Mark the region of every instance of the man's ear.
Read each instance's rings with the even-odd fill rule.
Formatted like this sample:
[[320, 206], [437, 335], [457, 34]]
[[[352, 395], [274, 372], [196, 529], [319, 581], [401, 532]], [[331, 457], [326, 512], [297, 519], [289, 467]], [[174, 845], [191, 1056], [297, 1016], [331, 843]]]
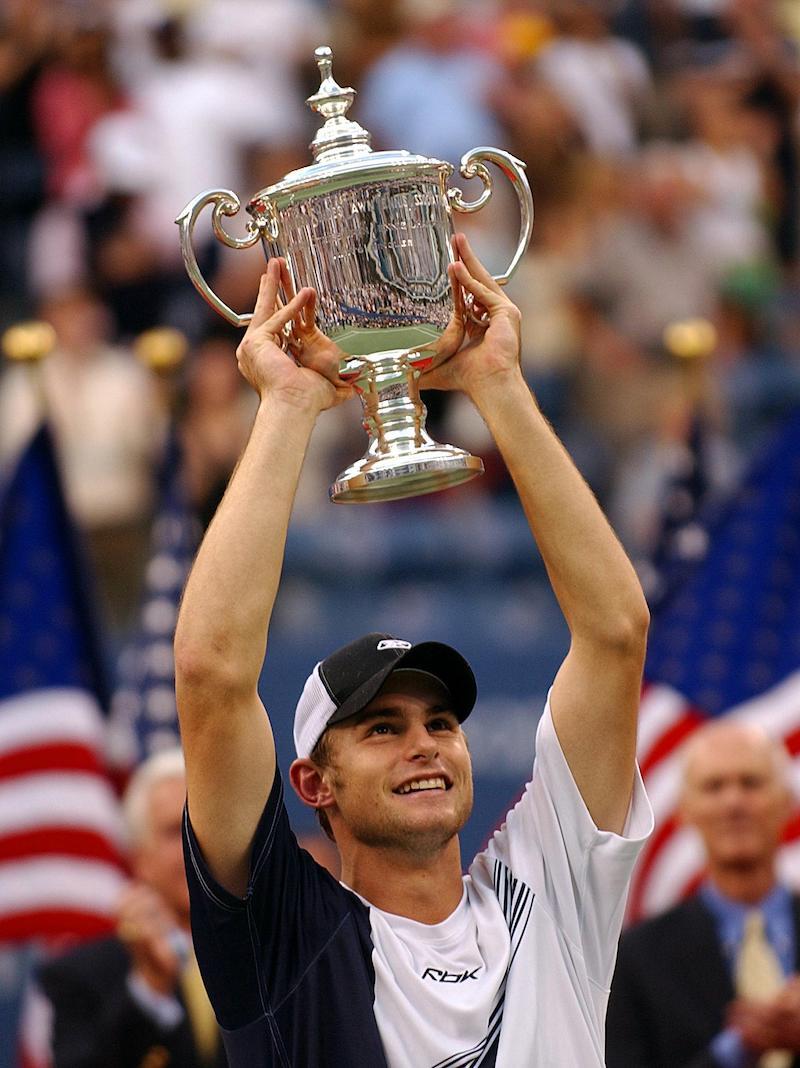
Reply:
[[289, 778], [292, 786], [301, 801], [308, 806], [315, 809], [328, 808], [335, 803], [327, 775], [308, 758], [298, 758], [293, 761], [289, 770]]

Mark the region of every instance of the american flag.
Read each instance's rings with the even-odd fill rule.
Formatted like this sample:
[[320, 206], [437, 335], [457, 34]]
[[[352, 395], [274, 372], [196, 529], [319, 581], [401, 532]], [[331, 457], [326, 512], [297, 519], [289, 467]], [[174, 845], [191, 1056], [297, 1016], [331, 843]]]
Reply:
[[50, 433], [43, 426], [24, 450], [0, 500], [0, 943], [36, 940], [50, 942], [99, 934], [111, 929], [116, 902], [125, 881], [121, 819], [117, 799], [104, 770], [103, 672], [94, 635], [91, 608], [73, 530], [65, 505]]
[[159, 501], [154, 522], [137, 629], [121, 653], [118, 664], [117, 685], [112, 699], [109, 729], [109, 755], [111, 764], [123, 777], [152, 752], [180, 744], [174, 686], [173, 638], [180, 598], [200, 536], [198, 521], [188, 503], [182, 472], [182, 458], [177, 436], [174, 432], [168, 438], [159, 479]]
[[[725, 715], [756, 722], [785, 745], [792, 759], [792, 774], [800, 797], [800, 418], [797, 414], [767, 444], [729, 500], [689, 520], [683, 542], [692, 552], [674, 552], [664, 565], [665, 593], [654, 610], [639, 721], [638, 758], [656, 817], [656, 830], [644, 851], [634, 875], [629, 901], [629, 918], [633, 921], [664, 910], [696, 887], [703, 875], [703, 851], [693, 832], [681, 827], [676, 815], [683, 746], [693, 731], [709, 719]], [[796, 813], [786, 830], [778, 868], [788, 884], [800, 888], [800, 817]]]

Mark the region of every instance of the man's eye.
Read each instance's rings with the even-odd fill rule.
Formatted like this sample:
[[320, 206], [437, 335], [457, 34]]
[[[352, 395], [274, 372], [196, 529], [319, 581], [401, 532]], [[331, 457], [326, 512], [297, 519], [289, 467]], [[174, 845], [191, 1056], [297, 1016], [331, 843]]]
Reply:
[[438, 731], [444, 730], [445, 731], [451, 731], [455, 728], [453, 724], [448, 718], [436, 718], [438, 719], [431, 720], [429, 724], [429, 730]]
[[368, 730], [368, 735], [377, 734], [387, 734], [393, 731], [392, 725], [388, 723], [376, 723]]

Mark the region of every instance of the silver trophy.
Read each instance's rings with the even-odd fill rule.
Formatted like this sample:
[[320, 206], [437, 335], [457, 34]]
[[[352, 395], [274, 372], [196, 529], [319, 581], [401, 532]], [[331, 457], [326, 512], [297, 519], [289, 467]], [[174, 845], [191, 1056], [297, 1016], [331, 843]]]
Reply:
[[[435, 442], [425, 431], [426, 410], [419, 393], [419, 376], [431, 363], [433, 348], [455, 310], [446, 267], [452, 260], [453, 211], [470, 214], [481, 209], [492, 196], [492, 179], [484, 161], [496, 164], [511, 181], [520, 203], [521, 227], [518, 245], [507, 271], [495, 279], [502, 285], [511, 277], [528, 245], [533, 223], [533, 203], [523, 163], [505, 151], [484, 147], [472, 149], [461, 159], [460, 174], [481, 179], [485, 187], [478, 200], [467, 202], [458, 188], [447, 188], [453, 168], [448, 162], [400, 151], [372, 151], [369, 132], [345, 116], [355, 97], [354, 89], [340, 87], [332, 77], [332, 49], [322, 46], [314, 52], [321, 76], [320, 89], [306, 103], [326, 119], [311, 143], [314, 162], [257, 193], [248, 204], [247, 236], [238, 238], [225, 231], [222, 218], [237, 215], [242, 205], [234, 192], [222, 189], [207, 191], [194, 198], [177, 217], [183, 257], [192, 282], [207, 302], [234, 326], [246, 326], [253, 314], [237, 314], [212, 291], [200, 271], [191, 241], [195, 223], [206, 206], [212, 204], [212, 228], [217, 238], [230, 248], [247, 248], [261, 240], [267, 257], [284, 256], [296, 290], [309, 285], [318, 293], [318, 325], [345, 353], [339, 373], [355, 384], [361, 397], [369, 446], [364, 456], [340, 474], [330, 488], [330, 498], [337, 503], [388, 501], [432, 492], [464, 482], [483, 471], [482, 460], [457, 447]], [[282, 340], [287, 353], [296, 352], [300, 342], [289, 323]], [[469, 295], [465, 295], [465, 315], [473, 315]]]

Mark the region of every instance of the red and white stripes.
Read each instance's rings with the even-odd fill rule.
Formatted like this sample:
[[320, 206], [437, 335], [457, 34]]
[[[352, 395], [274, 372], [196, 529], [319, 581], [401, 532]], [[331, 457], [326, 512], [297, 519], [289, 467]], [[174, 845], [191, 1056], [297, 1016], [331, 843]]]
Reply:
[[103, 739], [101, 713], [93, 697], [83, 690], [50, 688], [31, 691], [0, 701], [0, 942], [89, 936], [110, 930], [117, 900], [125, 883], [124, 838], [118, 801], [102, 767]]

